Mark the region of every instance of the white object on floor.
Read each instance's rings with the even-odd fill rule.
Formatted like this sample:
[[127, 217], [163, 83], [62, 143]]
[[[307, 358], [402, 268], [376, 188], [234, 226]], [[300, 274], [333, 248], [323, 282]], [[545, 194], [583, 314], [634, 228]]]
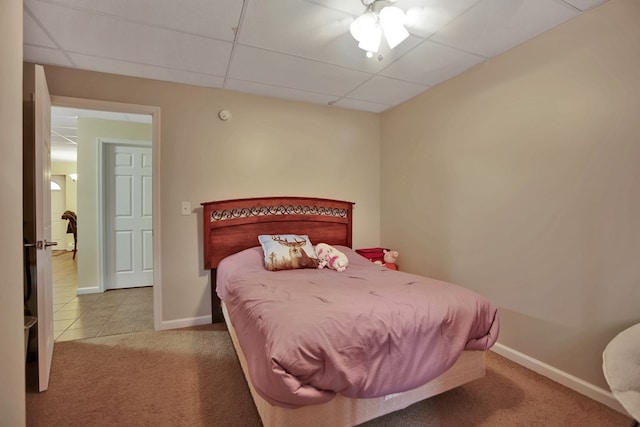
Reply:
[[626, 329], [613, 338], [606, 347], [603, 353], [603, 370], [605, 378], [611, 389], [612, 393], [632, 417], [636, 420], [640, 420], [640, 323]]

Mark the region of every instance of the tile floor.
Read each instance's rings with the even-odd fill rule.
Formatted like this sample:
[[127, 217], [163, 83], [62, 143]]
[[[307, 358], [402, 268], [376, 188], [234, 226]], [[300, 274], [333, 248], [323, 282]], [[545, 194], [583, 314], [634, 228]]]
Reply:
[[53, 259], [53, 276], [54, 282], [53, 289], [54, 331], [55, 341], [64, 341], [147, 330], [153, 330], [153, 304], [152, 287], [110, 290], [100, 294], [76, 295], [77, 283], [77, 260], [72, 259], [74, 253], [63, 251], [54, 251]]

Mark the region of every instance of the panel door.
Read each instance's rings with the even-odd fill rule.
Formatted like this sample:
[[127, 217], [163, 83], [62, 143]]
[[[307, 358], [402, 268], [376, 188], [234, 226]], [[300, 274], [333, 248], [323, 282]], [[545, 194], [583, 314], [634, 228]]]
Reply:
[[152, 150], [150, 146], [136, 146], [113, 144], [105, 144], [105, 167], [106, 235], [105, 241], [108, 245], [107, 254], [107, 280], [106, 289], [113, 289], [149, 286], [153, 285], [153, 249], [152, 226]]
[[54, 343], [53, 318], [52, 256], [51, 249], [56, 243], [51, 241], [51, 169], [50, 160], [51, 150], [50, 127], [50, 99], [43, 67], [35, 64], [33, 81], [25, 81], [25, 85], [33, 88], [32, 103], [25, 103], [24, 162], [23, 189], [24, 194], [23, 215], [25, 254], [25, 301], [28, 312], [37, 317], [37, 322], [30, 332], [36, 336], [34, 340], [37, 361], [37, 383], [39, 391], [47, 390], [49, 381]]

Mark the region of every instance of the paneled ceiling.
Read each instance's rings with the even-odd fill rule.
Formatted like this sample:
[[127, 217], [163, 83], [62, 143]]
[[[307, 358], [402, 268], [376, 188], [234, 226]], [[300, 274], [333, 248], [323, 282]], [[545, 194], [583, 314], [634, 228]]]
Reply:
[[382, 112], [602, 3], [607, 0], [399, 0], [392, 2], [406, 12], [409, 37], [392, 51], [383, 41], [379, 57], [368, 59], [349, 33], [349, 24], [366, 9], [360, 0], [24, 0], [24, 60], [32, 62], [223, 89], [292, 100], [373, 112]]
[[77, 144], [78, 118], [90, 118], [121, 121], [122, 122], [151, 123], [152, 119], [150, 115], [133, 114], [83, 109], [70, 108], [53, 106], [51, 110], [51, 161], [74, 162], [77, 160]]
[[382, 42], [381, 59], [368, 59], [349, 33], [349, 24], [366, 9], [359, 0], [24, 0], [24, 59], [30, 62], [47, 64], [217, 88], [373, 112], [382, 112], [599, 4], [606, 0], [396, 0], [394, 4], [406, 12], [410, 37], [392, 51]]

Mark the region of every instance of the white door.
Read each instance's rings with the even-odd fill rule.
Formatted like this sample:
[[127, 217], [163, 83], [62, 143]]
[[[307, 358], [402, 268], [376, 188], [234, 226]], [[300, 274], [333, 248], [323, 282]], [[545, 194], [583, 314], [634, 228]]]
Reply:
[[106, 269], [106, 289], [113, 289], [149, 286], [153, 285], [153, 246], [152, 223], [152, 150], [149, 142], [149, 146], [138, 146], [104, 143], [105, 217], [105, 242], [107, 246], [105, 265]]
[[30, 289], [35, 291], [35, 303], [28, 301], [29, 308], [36, 314], [37, 322], [33, 330], [37, 335], [38, 389], [43, 392], [48, 386], [54, 344], [53, 315], [51, 247], [57, 243], [51, 241], [51, 193], [50, 156], [51, 152], [50, 129], [50, 100], [43, 67], [35, 65], [34, 82], [25, 82], [33, 84], [33, 114], [25, 113], [26, 128], [34, 131], [33, 135], [25, 130], [24, 148], [25, 154], [24, 179], [23, 183], [24, 199], [23, 213], [25, 246], [27, 247], [26, 258], [29, 262], [28, 271]]
[[63, 175], [51, 175], [51, 181], [57, 185], [57, 188], [51, 187], [51, 239], [59, 244], [55, 248], [55, 250], [67, 250], [68, 247], [66, 234], [67, 226], [67, 221], [61, 218], [66, 208], [66, 177]]

